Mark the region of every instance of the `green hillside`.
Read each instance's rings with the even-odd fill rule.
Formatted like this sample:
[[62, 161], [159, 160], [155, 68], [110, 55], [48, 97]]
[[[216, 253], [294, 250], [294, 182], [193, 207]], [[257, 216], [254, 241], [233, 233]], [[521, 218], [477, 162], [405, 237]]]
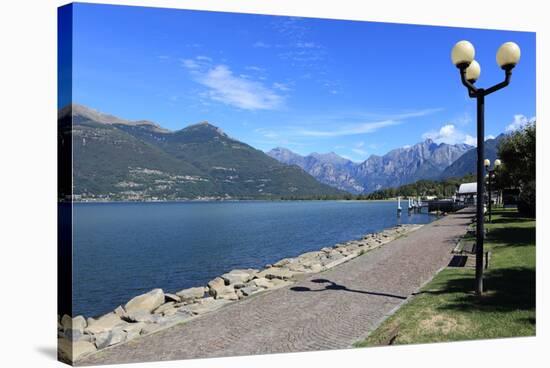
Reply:
[[60, 122], [72, 116], [73, 168], [73, 193], [85, 199], [126, 200], [139, 200], [156, 199], [160, 200], [193, 199], [204, 197], [227, 198], [277, 198], [293, 196], [336, 195], [343, 192], [318, 182], [311, 176], [298, 167], [285, 165], [248, 145], [231, 138], [210, 123], [200, 123], [175, 132], [165, 130], [150, 122], [130, 122], [74, 104], [73, 109], [62, 114]]

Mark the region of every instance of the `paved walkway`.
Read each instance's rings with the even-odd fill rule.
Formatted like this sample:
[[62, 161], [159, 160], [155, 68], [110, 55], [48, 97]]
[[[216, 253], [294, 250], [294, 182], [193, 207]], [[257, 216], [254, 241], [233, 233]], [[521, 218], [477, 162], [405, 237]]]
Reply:
[[84, 359], [79, 365], [124, 363], [148, 361], [291, 352], [347, 348], [373, 330], [383, 318], [427, 281], [452, 258], [450, 252], [455, 244], [457, 237], [463, 235], [473, 213], [457, 213], [436, 221], [404, 237], [328, 271], [309, 276], [293, 285], [259, 295], [228, 305], [217, 311], [163, 331], [97, 353]]

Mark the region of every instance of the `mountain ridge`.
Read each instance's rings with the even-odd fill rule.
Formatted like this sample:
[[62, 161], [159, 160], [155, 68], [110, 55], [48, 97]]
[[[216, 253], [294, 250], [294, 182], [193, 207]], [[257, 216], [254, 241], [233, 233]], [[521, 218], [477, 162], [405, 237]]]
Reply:
[[71, 137], [73, 157], [73, 193], [82, 199], [123, 200], [141, 200], [150, 199], [167, 200], [213, 198], [269, 199], [274, 198], [320, 196], [345, 194], [339, 190], [319, 182], [301, 169], [283, 164], [247, 144], [230, 137], [219, 128], [207, 122], [193, 124], [176, 131], [169, 131], [154, 123], [139, 121], [130, 121], [99, 112], [81, 105], [71, 105], [59, 111], [60, 144]]
[[[333, 152], [324, 153], [314, 152], [304, 156], [283, 147], [277, 147], [267, 152], [263, 152], [226, 134], [222, 129], [207, 121], [201, 121], [173, 131], [147, 120], [127, 120], [78, 104], [72, 104], [59, 110], [60, 126], [72, 127], [75, 151], [75, 192], [88, 196], [138, 197], [180, 199], [207, 197], [226, 198], [253, 198], [298, 197], [367, 193], [386, 188], [395, 187], [424, 179], [435, 180], [467, 175], [475, 163], [475, 147], [464, 144], [435, 143], [431, 138], [410, 146], [392, 149], [383, 155], [372, 155], [362, 162], [354, 162]], [[488, 139], [486, 145], [487, 157], [493, 161], [496, 157], [497, 144]]]
[[464, 144], [451, 145], [446, 143], [435, 143], [431, 138], [412, 146], [393, 149], [383, 155], [371, 155], [365, 161], [358, 163], [344, 158], [332, 152], [324, 154], [314, 153], [304, 156], [295, 153], [285, 148], [278, 147], [266, 153], [282, 162], [299, 166], [322, 182], [356, 194], [370, 192], [384, 188], [397, 186], [423, 179], [436, 179], [451, 164], [463, 154], [474, 147]]

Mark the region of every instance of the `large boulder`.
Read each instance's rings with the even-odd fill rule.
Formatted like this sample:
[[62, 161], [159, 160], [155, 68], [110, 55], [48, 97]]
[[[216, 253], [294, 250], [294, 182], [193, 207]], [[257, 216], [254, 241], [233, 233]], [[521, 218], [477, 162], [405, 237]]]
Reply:
[[118, 315], [113, 312], [105, 315], [97, 319], [89, 318], [87, 322], [88, 326], [85, 328], [85, 332], [95, 334], [102, 332], [111, 330], [115, 327], [119, 326], [123, 326], [127, 324], [127, 322], [123, 321]]
[[260, 287], [254, 286], [247, 286], [240, 289], [240, 290], [244, 296], [249, 296], [260, 292], [264, 290], [265, 289]]
[[239, 300], [235, 290], [232, 286], [226, 286], [224, 279], [220, 278], [221, 277], [217, 277], [208, 283], [209, 291], [210, 295], [217, 299], [234, 300]]
[[302, 254], [298, 257], [295, 259], [298, 261], [301, 263], [303, 263], [305, 261], [313, 260], [318, 259], [322, 256], [323, 256], [325, 252], [319, 251], [312, 251], [314, 252], [309, 252]]
[[140, 310], [129, 313], [126, 318], [126, 319], [131, 322], [138, 322], [155, 323], [159, 320], [160, 316], [160, 315], [156, 314], [152, 314], [149, 312], [143, 310], [139, 311]]
[[273, 264], [272, 267], [282, 267], [287, 265], [293, 261], [295, 260], [292, 258], [285, 258], [283, 259], [282, 259]]
[[75, 362], [80, 358], [96, 351], [95, 345], [90, 342], [84, 341], [80, 341], [72, 342], [61, 337], [58, 341], [58, 348], [59, 354], [67, 360], [71, 362]]
[[323, 267], [321, 263], [322, 263], [322, 258], [326, 258], [323, 254], [323, 257], [315, 257], [300, 259], [300, 261], [291, 263], [285, 267], [294, 272], [310, 273], [314, 273], [322, 271]]
[[301, 273], [309, 272], [309, 268], [301, 262], [293, 262], [285, 266], [287, 269], [293, 272], [303, 272]]
[[87, 323], [84, 317], [82, 316], [77, 316], [72, 319], [72, 328], [73, 330], [77, 330], [83, 333], [85, 328], [87, 327]]
[[217, 277], [210, 281], [209, 281], [207, 285], [209, 289], [209, 291], [214, 288], [222, 287], [225, 286], [225, 282], [221, 277]]
[[73, 341], [82, 339], [83, 337], [84, 330], [87, 326], [87, 322], [83, 316], [78, 316], [71, 319], [69, 315], [64, 315], [61, 320], [62, 332], [61, 336], [63, 336], [67, 339]]
[[176, 293], [176, 294], [180, 299], [181, 302], [187, 302], [204, 297], [205, 292], [205, 288], [203, 287], [194, 287], [192, 288], [184, 289]]
[[126, 333], [126, 339], [129, 340], [139, 336], [142, 330], [146, 325], [146, 323], [144, 322], [139, 322], [137, 323], [133, 323], [129, 324], [125, 327], [123, 329]]
[[74, 330], [70, 329], [72, 330], [67, 330], [63, 333], [62, 337], [66, 337], [65, 338], [74, 342], [77, 341], [87, 341], [91, 342], [93, 340], [92, 335], [91, 335], [87, 333], [83, 333], [78, 330]]
[[260, 278], [253, 279], [249, 284], [253, 285], [251, 286], [261, 287], [267, 289], [268, 289], [274, 286], [273, 282], [270, 280], [264, 277], [260, 277]]
[[275, 279], [288, 280], [292, 278], [292, 277], [299, 272], [295, 272], [289, 270], [289, 269], [280, 267], [273, 267], [262, 271], [256, 275], [259, 278], [264, 277], [268, 279]]
[[128, 314], [131, 314], [132, 312], [145, 311], [150, 313], [164, 303], [165, 299], [164, 293], [162, 289], [154, 289], [147, 293], [137, 296], [132, 299], [126, 304], [124, 308]]
[[221, 277], [224, 281], [226, 285], [241, 285], [251, 280], [258, 271], [254, 269], [236, 269], [222, 275]]
[[127, 333], [124, 329], [119, 327], [114, 329], [111, 331], [106, 331], [95, 335], [95, 344], [98, 349], [100, 349], [120, 343], [126, 340]]
[[156, 314], [165, 314], [163, 313], [171, 309], [174, 309], [175, 302], [171, 301], [164, 304], [155, 309], [153, 313]]
[[235, 289], [231, 286], [222, 286], [224, 287], [220, 287], [212, 289], [213, 293], [212, 295], [217, 299], [232, 300], [238, 300], [238, 296], [236, 293]]
[[60, 323], [64, 330], [65, 329], [71, 329], [72, 327], [72, 319], [68, 314], [67, 316], [66, 314], [61, 317]]
[[167, 317], [175, 315], [178, 311], [178, 308], [180, 307], [175, 307], [175, 306], [171, 308], [163, 311], [161, 314], [163, 317]]
[[121, 318], [125, 318], [127, 314], [126, 313], [126, 312], [122, 306], [118, 306], [113, 312]]
[[181, 298], [175, 294], [165, 293], [165, 302], [174, 302], [179, 303], [181, 300]]

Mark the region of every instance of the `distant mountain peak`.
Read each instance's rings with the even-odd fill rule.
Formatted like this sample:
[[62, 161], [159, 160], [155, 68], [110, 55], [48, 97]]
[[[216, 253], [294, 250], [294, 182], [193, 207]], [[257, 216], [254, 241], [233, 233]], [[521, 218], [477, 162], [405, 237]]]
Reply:
[[342, 190], [359, 193], [365, 189], [351, 177], [351, 172], [356, 164], [340, 156], [334, 152], [324, 153], [312, 153], [306, 156], [302, 156], [286, 148], [281, 147], [277, 147], [266, 153], [279, 161], [288, 165], [296, 165], [300, 167], [319, 181]]
[[183, 129], [183, 130], [187, 131], [192, 130], [197, 130], [212, 131], [216, 133], [217, 134], [227, 137], [227, 134], [220, 128], [214, 125], [207, 121], [203, 121], [198, 123], [192, 124]]
[[100, 124], [111, 125], [117, 124], [131, 126], [147, 126], [158, 132], [170, 132], [170, 131], [153, 122], [146, 120], [133, 121], [120, 118], [114, 115], [108, 114], [81, 104], [75, 103], [68, 105], [59, 110], [58, 114], [58, 118], [64, 117], [70, 114], [74, 117], [83, 118], [83, 119], [93, 121]]
[[351, 161], [343, 157], [332, 151], [331, 152], [325, 153], [319, 153], [315, 152], [309, 155], [309, 157], [313, 157], [317, 159], [326, 163], [329, 163], [343, 165], [350, 163]]

